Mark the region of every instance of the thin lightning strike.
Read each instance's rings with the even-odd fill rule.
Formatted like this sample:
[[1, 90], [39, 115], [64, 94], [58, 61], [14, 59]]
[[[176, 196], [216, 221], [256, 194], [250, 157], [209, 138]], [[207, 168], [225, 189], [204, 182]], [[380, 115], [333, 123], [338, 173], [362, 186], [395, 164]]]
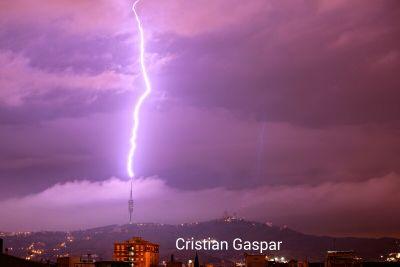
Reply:
[[144, 60], [145, 48], [144, 34], [140, 18], [136, 10], [136, 6], [141, 0], [136, 0], [132, 6], [132, 10], [135, 16], [139, 33], [140, 41], [140, 56], [139, 58], [141, 67], [141, 71], [144, 79], [145, 85], [145, 90], [141, 96], [140, 96], [135, 104], [133, 114], [133, 120], [134, 118], [133, 126], [131, 134], [130, 143], [130, 148], [127, 161], [127, 172], [132, 181], [133, 177], [134, 179], [135, 174], [133, 162], [137, 145], [136, 140], [137, 142], [137, 134], [140, 122], [139, 117], [140, 119], [140, 113], [141, 107], [144, 101], [149, 95], [151, 92], [151, 86], [149, 78], [147, 72]]

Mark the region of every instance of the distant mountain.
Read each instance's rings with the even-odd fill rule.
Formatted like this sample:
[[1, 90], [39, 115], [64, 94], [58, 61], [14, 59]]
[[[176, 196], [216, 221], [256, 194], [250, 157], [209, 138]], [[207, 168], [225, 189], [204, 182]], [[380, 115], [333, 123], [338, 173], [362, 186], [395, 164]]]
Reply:
[[[247, 240], [283, 241], [282, 249], [272, 255], [277, 256], [283, 256], [287, 258], [306, 259], [313, 261], [322, 261], [327, 250], [354, 250], [357, 255], [367, 260], [376, 260], [381, 256], [399, 249], [400, 240], [392, 238], [335, 238], [324, 236], [315, 236], [300, 233], [285, 227], [279, 227], [267, 224], [231, 218], [217, 220], [195, 223], [175, 225], [147, 223], [143, 224], [121, 225], [113, 225], [85, 230], [68, 232], [40, 232], [7, 234], [3, 237], [5, 241], [5, 247], [9, 247], [9, 253], [21, 257], [29, 257], [33, 259], [45, 258], [54, 260], [57, 255], [63, 255], [67, 254], [78, 255], [85, 253], [97, 254], [101, 259], [111, 259], [113, 250], [113, 242], [126, 240], [134, 236], [140, 236], [149, 241], [160, 244], [160, 260], [168, 260], [170, 253], [174, 254], [176, 259], [184, 261], [194, 256], [195, 251], [177, 251], [175, 247], [175, 240], [180, 237], [187, 239], [192, 237], [197, 240], [204, 239], [210, 237], [217, 240], [226, 240], [230, 242], [236, 238]], [[209, 252], [203, 251], [199, 252], [200, 259], [207, 262], [230, 261], [242, 259], [244, 252], [231, 249], [227, 251]]]

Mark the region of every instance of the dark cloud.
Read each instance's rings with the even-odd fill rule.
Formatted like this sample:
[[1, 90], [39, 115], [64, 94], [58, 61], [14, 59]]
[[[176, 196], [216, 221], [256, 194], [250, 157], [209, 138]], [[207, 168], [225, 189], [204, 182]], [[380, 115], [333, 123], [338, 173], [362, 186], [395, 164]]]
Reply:
[[0, 124], [3, 125], [33, 124], [63, 118], [85, 117], [95, 113], [104, 113], [117, 112], [121, 110], [126, 110], [136, 98], [132, 92], [126, 91], [117, 92], [113, 91], [92, 92], [85, 90], [77, 90], [73, 91], [60, 88], [54, 88], [54, 90], [38, 95], [34, 95], [23, 97], [24, 105], [16, 106], [0, 105]]
[[[176, 55], [156, 78], [156, 85], [182, 101], [205, 107], [221, 107], [251, 115], [261, 120], [272, 121], [281, 121], [314, 127], [347, 124], [378, 123], [399, 120], [400, 109], [397, 103], [399, 82], [396, 77], [400, 67], [400, 57], [398, 48], [400, 44], [400, 28], [395, 26], [394, 20], [400, 9], [389, 3], [385, 5], [369, 5], [367, 10], [337, 10], [328, 14], [321, 14], [309, 6], [297, 4], [298, 10], [279, 5], [272, 16], [256, 17], [235, 27], [192, 37], [182, 37], [174, 35], [160, 36], [158, 41], [152, 44], [152, 51], [158, 51], [161, 46], [164, 53], [172, 53]], [[391, 60], [384, 61], [386, 57], [391, 57]]]
[[133, 64], [136, 60], [134, 53], [136, 49], [132, 34], [125, 33], [110, 35], [93, 35], [73, 33], [69, 33], [64, 30], [57, 27], [57, 24], [38, 27], [36, 24], [26, 25], [20, 25], [8, 24], [0, 27], [0, 39], [5, 41], [0, 44], [0, 49], [7, 50], [22, 54], [29, 59], [29, 62], [32, 67], [51, 72], [61, 72], [67, 70], [79, 73], [84, 72], [94, 74], [112, 70], [126, 72], [126, 67]]

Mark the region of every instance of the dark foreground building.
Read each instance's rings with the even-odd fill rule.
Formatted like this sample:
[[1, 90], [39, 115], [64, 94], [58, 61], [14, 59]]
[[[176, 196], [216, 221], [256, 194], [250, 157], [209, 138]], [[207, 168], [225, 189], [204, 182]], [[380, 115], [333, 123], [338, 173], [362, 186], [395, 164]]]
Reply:
[[131, 263], [127, 262], [115, 261], [97, 261], [99, 262], [95, 262], [95, 267], [131, 267]]
[[325, 263], [325, 267], [360, 267], [362, 266], [361, 262], [361, 258], [357, 257], [354, 252], [355, 251], [328, 251], [326, 257]]
[[173, 254], [172, 254], [170, 258], [170, 261], [166, 263], [166, 267], [182, 267], [183, 265], [183, 263], [179, 261], [176, 261]]
[[45, 264], [27, 260], [16, 257], [9, 255], [0, 253], [0, 266], [3, 267], [47, 267], [52, 266], [49, 264]]

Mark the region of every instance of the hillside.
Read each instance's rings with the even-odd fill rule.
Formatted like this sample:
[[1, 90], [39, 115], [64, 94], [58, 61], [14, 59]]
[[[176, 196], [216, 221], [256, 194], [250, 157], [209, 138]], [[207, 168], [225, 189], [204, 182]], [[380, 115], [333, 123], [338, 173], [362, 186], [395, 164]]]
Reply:
[[[237, 219], [222, 219], [197, 223], [176, 225], [158, 224], [151, 223], [126, 225], [113, 225], [85, 230], [69, 232], [42, 232], [7, 234], [3, 237], [10, 254], [22, 257], [30, 256], [34, 259], [45, 258], [55, 259], [56, 255], [89, 253], [96, 254], [103, 259], [111, 259], [114, 242], [128, 239], [133, 236], [140, 236], [150, 241], [160, 244], [160, 254], [161, 260], [167, 259], [172, 252], [177, 258], [183, 261], [193, 257], [194, 251], [178, 252], [175, 248], [175, 240], [179, 237], [201, 239], [210, 237], [219, 240], [225, 240], [230, 241], [238, 237], [247, 240], [266, 240], [283, 241], [282, 250], [275, 255], [288, 258], [307, 259], [314, 261], [323, 260], [326, 250], [334, 249], [341, 250], [353, 250], [364, 259], [375, 260], [381, 255], [394, 251], [400, 242], [400, 240], [391, 238], [337, 238], [308, 235], [297, 232], [285, 227], [279, 227], [268, 224], [253, 222]], [[200, 257], [205, 261], [235, 260], [243, 258], [243, 252], [232, 250], [217, 252], [199, 252]]]

